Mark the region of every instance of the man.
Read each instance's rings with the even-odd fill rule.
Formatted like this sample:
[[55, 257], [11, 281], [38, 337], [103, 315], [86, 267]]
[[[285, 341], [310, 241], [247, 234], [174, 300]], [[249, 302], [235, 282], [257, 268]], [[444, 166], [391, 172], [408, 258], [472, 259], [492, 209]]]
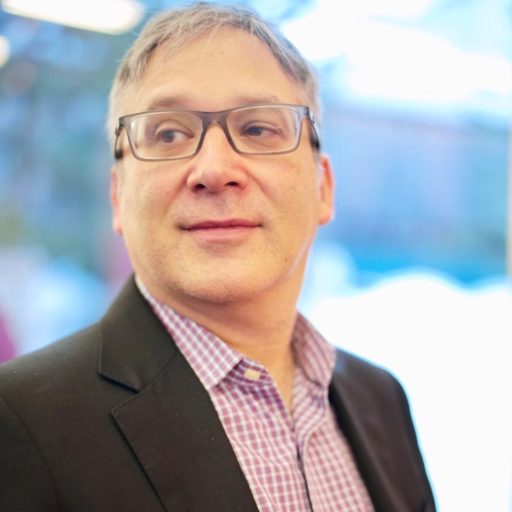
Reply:
[[120, 66], [111, 92], [109, 124], [116, 160], [112, 172], [113, 229], [124, 238], [135, 272], [101, 322], [48, 348], [8, 364], [0, 371], [0, 509], [8, 511], [291, 511], [434, 511], [434, 505], [403, 390], [389, 374], [348, 354], [336, 353], [295, 310], [308, 253], [318, 225], [328, 223], [333, 213], [333, 183], [329, 159], [319, 151], [316, 90], [313, 74], [301, 56], [278, 32], [248, 10], [202, 3], [161, 14], [148, 24]]

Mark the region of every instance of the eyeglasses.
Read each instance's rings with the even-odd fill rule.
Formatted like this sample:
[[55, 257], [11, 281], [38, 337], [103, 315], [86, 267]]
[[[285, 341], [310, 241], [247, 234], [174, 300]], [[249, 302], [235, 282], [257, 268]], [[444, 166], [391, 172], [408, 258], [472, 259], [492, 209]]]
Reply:
[[311, 125], [311, 143], [317, 151], [320, 147], [315, 118], [309, 107], [297, 105], [271, 104], [235, 108], [216, 112], [187, 111], [183, 110], [153, 111], [122, 116], [116, 129], [115, 158], [120, 160], [123, 156], [123, 151], [120, 146], [119, 138], [123, 128], [126, 132], [131, 150], [135, 158], [145, 161], [175, 160], [195, 156], [201, 148], [208, 127], [212, 124], [218, 124], [223, 130], [232, 148], [240, 154], [253, 155], [274, 155], [292, 152], [298, 147], [301, 136], [302, 122], [306, 117]]

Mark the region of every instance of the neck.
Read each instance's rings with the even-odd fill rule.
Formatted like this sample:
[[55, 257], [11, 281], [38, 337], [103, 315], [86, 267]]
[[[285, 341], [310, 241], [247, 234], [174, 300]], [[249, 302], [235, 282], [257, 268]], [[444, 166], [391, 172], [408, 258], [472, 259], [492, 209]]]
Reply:
[[200, 308], [192, 308], [179, 304], [167, 303], [173, 308], [214, 333], [227, 344], [245, 356], [261, 363], [270, 371], [274, 367], [291, 354], [291, 339], [296, 317], [295, 299], [291, 301], [283, 301], [277, 307], [275, 302], [268, 302], [264, 301], [259, 303], [249, 302], [238, 304], [202, 304]]
[[228, 345], [246, 357], [262, 364], [272, 377], [286, 405], [290, 409], [295, 368], [292, 346], [292, 336], [297, 313], [296, 304], [300, 286], [293, 289], [280, 290], [279, 297], [266, 298], [257, 300], [243, 301], [239, 303], [197, 303], [162, 299], [166, 304], [212, 332]]
[[244, 308], [235, 308], [231, 307], [220, 311], [216, 307], [216, 314], [195, 320], [215, 334], [227, 344], [247, 358], [258, 362], [264, 366], [272, 378], [288, 410], [292, 407], [292, 396], [295, 371], [295, 364], [292, 347], [292, 337], [296, 316], [295, 302], [292, 307], [275, 309], [270, 307], [256, 308], [252, 307]]

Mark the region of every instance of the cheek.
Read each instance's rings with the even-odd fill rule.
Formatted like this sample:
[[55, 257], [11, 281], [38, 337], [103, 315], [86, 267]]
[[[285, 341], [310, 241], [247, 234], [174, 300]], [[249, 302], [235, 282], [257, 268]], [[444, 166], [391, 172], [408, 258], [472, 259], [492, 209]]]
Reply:
[[313, 230], [318, 225], [320, 194], [320, 182], [316, 168], [313, 164], [305, 166], [300, 159], [290, 159], [279, 165], [270, 166], [271, 173], [265, 173], [267, 180], [260, 180], [260, 187], [266, 197], [274, 207], [278, 210], [278, 214], [291, 232], [301, 232]]
[[125, 214], [137, 217], [140, 222], [144, 222], [147, 214], [151, 215], [159, 211], [171, 202], [171, 198], [173, 191], [172, 185], [166, 177], [164, 173], [157, 170], [150, 169], [146, 172], [142, 172], [134, 173], [126, 179], [126, 183], [123, 184], [123, 190]]
[[269, 163], [260, 168], [255, 168], [252, 176], [266, 197], [276, 203], [286, 201], [292, 203], [296, 201], [300, 201], [305, 195], [305, 189], [314, 182], [310, 178], [309, 171], [293, 153], [289, 155], [281, 155], [274, 158], [279, 160]]
[[295, 185], [289, 187], [283, 197], [282, 207], [280, 208], [281, 224], [282, 229], [281, 234], [282, 240], [296, 252], [302, 253], [302, 248], [309, 246], [316, 232], [318, 225], [318, 208], [316, 198], [316, 190], [310, 187]]
[[318, 209], [320, 194], [320, 180], [315, 168], [311, 167], [297, 167], [293, 169], [289, 176], [293, 176], [292, 180], [288, 185], [283, 187], [286, 196], [295, 209], [297, 210], [300, 217], [305, 218], [315, 216]]

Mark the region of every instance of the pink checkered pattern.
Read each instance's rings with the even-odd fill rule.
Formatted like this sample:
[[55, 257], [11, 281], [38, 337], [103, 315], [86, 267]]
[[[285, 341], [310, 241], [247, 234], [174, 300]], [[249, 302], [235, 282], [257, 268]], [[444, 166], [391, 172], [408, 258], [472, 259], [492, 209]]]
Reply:
[[349, 446], [338, 426], [327, 396], [329, 383], [334, 367], [335, 352], [302, 316], [297, 317], [293, 338], [297, 367], [293, 392], [293, 405], [291, 415], [287, 410], [270, 376], [262, 365], [243, 357], [210, 332], [153, 298], [139, 281], [139, 287], [208, 392], [211, 398], [261, 512], [373, 512], [372, 504], [357, 469]]

